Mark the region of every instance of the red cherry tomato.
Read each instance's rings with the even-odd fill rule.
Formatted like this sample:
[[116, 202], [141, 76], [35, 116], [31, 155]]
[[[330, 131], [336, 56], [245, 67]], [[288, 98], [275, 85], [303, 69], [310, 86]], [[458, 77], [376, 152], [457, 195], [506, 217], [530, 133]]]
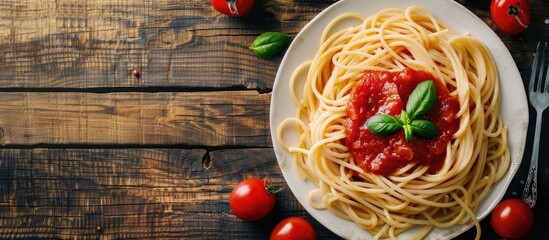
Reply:
[[492, 212], [490, 223], [497, 234], [503, 237], [513, 239], [522, 239], [532, 230], [534, 222], [534, 213], [527, 203], [520, 199], [507, 199], [498, 204]]
[[236, 17], [240, 17], [246, 15], [252, 8], [255, 2], [255, 0], [210, 0], [211, 3], [214, 8], [215, 9], [219, 12], [229, 16]]
[[524, 31], [528, 27], [530, 20], [531, 15], [530, 8], [528, 0], [492, 0], [490, 8], [491, 17], [497, 27], [503, 32], [510, 35], [515, 35]]
[[264, 180], [255, 178], [251, 178], [242, 181], [235, 186], [229, 198], [229, 205], [234, 215], [243, 220], [248, 221], [255, 221], [264, 217], [270, 213], [276, 202], [276, 197], [275, 192], [270, 184]]
[[317, 238], [315, 230], [309, 222], [303, 218], [299, 217], [290, 217], [283, 220], [279, 223], [276, 226], [273, 230], [270, 236], [270, 240], [316, 240]]

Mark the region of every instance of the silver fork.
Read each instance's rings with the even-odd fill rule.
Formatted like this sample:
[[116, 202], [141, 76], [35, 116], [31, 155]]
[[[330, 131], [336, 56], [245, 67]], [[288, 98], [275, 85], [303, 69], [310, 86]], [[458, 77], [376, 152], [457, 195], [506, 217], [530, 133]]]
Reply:
[[[542, 121], [542, 115], [544, 111], [549, 105], [549, 65], [544, 75], [545, 59], [545, 54], [547, 46], [547, 42], [544, 43], [542, 48], [542, 44], [540, 41], [537, 46], [534, 62], [532, 67], [532, 71], [528, 89], [530, 103], [536, 109], [536, 123], [532, 155], [529, 171], [523, 194], [523, 199], [530, 207], [534, 207], [537, 199], [537, 180], [538, 160], [540, 136]], [[544, 76], [545, 78], [545, 84], [544, 81]]]

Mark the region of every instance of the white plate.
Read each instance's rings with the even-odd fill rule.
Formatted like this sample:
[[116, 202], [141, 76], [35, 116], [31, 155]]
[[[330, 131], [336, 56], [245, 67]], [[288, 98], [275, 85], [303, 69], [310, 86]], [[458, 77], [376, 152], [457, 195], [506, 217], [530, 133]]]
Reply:
[[[295, 38], [286, 53], [281, 63], [274, 83], [270, 113], [270, 122], [271, 134], [275, 153], [280, 167], [286, 181], [293, 193], [306, 210], [319, 222], [338, 235], [347, 239], [369, 239], [373, 236], [353, 222], [339, 218], [326, 210], [317, 210], [308, 205], [306, 199], [308, 192], [316, 188], [311, 182], [301, 180], [293, 167], [291, 154], [281, 147], [276, 137], [276, 132], [282, 120], [295, 116], [296, 107], [291, 99], [289, 91], [289, 80], [296, 67], [305, 61], [313, 58], [319, 47], [321, 34], [326, 25], [337, 16], [346, 12], [356, 12], [366, 16], [372, 15], [382, 9], [392, 7], [405, 8], [412, 5], [422, 6], [431, 12], [438, 19], [460, 33], [469, 32], [484, 42], [496, 61], [500, 78], [501, 96], [501, 111], [504, 123], [509, 128], [508, 137], [512, 164], [506, 175], [495, 185], [477, 209], [476, 214], [479, 220], [487, 216], [503, 196], [517, 170], [522, 160], [528, 124], [528, 107], [521, 77], [511, 55], [506, 47], [499, 38], [485, 23], [463, 6], [451, 0], [393, 0], [389, 1], [367, 0], [342, 0], [327, 8], [306, 25]], [[472, 227], [472, 223], [468, 225], [458, 225], [448, 228], [434, 228], [425, 239], [449, 239], [464, 232]], [[406, 237], [406, 232], [399, 236]]]

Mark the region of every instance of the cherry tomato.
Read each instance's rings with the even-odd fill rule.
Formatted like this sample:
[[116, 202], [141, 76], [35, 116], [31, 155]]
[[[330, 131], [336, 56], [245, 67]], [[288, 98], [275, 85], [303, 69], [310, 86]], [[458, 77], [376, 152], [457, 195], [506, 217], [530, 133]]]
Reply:
[[299, 217], [290, 217], [285, 219], [278, 223], [271, 233], [270, 240], [316, 240], [317, 238], [315, 230], [309, 222], [303, 218]]
[[528, 27], [530, 20], [531, 15], [530, 8], [528, 0], [492, 0], [490, 8], [491, 17], [497, 27], [503, 32], [510, 35], [515, 35], [524, 31]]
[[255, 2], [255, 0], [210, 0], [211, 3], [214, 9], [215, 9], [219, 12], [229, 16], [236, 17], [240, 17], [246, 15], [252, 8]]
[[507, 199], [498, 204], [492, 212], [490, 223], [497, 234], [503, 237], [513, 239], [522, 239], [532, 230], [534, 222], [534, 213], [527, 203], [520, 199]]
[[255, 178], [251, 178], [242, 181], [235, 186], [229, 198], [229, 205], [234, 215], [243, 220], [248, 221], [255, 221], [264, 217], [270, 213], [276, 202], [276, 197], [275, 192], [276, 192], [270, 184], [264, 180]]

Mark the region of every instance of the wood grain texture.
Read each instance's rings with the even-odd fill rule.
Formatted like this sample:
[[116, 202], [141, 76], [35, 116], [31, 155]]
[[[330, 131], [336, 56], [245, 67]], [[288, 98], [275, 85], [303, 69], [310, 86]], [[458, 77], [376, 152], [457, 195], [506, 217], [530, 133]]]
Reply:
[[216, 147], [221, 146], [260, 147], [271, 146], [268, 114], [271, 94], [261, 94], [256, 91], [223, 91], [219, 92], [143, 93], [130, 92], [106, 93], [102, 94], [92, 93], [51, 92], [1, 93], [0, 112], [0, 126], [4, 135], [2, 145], [67, 144], [150, 145], [179, 145]]
[[[281, 56], [268, 60], [255, 57], [248, 47], [256, 36], [265, 31], [282, 31], [293, 37], [313, 17], [335, 1], [264, 1], [258, 0], [251, 14], [243, 18], [231, 18], [218, 13], [211, 8], [209, 1], [171, 0], [149, 1], [128, 0], [105, 1], [63, 0], [59, 1], [7, 0], [0, 3], [0, 58], [0, 88], [90, 88], [123, 87], [139, 88], [144, 86], [196, 88], [228, 88], [235, 87], [270, 91]], [[522, 41], [499, 33], [514, 56], [520, 56], [526, 45], [530, 51], [537, 40], [549, 37], [548, 31], [535, 31], [546, 26], [544, 13], [549, 11], [547, 5], [539, 1], [532, 1], [532, 16], [531, 28], [522, 35]], [[459, 0], [496, 31], [487, 11], [487, 1], [473, 1]], [[141, 78], [137, 79], [130, 74], [135, 68], [141, 71]]]
[[[132, 238], [147, 239], [266, 239], [271, 230], [281, 219], [291, 216], [303, 216], [314, 225], [320, 239], [338, 239], [335, 235], [311, 218], [299, 204], [285, 183], [271, 148], [245, 149], [230, 149], [211, 151], [200, 149], [4, 149], [0, 150], [0, 239], [38, 238], [43, 239], [128, 239]], [[263, 220], [253, 223], [241, 221], [231, 214], [228, 204], [228, 197], [234, 185], [243, 179], [252, 177], [268, 177], [272, 183], [286, 188], [277, 194], [277, 203], [272, 213]], [[548, 221], [546, 213], [537, 211], [536, 216], [538, 225], [533, 229], [539, 237], [549, 233], [542, 225]], [[484, 239], [497, 239], [485, 219], [482, 223]], [[526, 175], [522, 168], [510, 189], [509, 196], [520, 187], [520, 179]], [[457, 239], [470, 239], [474, 237], [475, 231], [471, 230]], [[549, 182], [549, 173], [543, 171], [540, 175], [540, 182]], [[544, 198], [547, 187], [541, 185], [540, 198]], [[103, 229], [100, 233], [94, 229], [99, 225]]]
[[[130, 0], [100, 1], [74, 0], [45, 1], [29, 0], [9, 0], [0, 2], [0, 73], [0, 88], [84, 88], [109, 87], [175, 86], [193, 88], [220, 88], [239, 87], [264, 91], [271, 88], [281, 55], [268, 60], [258, 58], [248, 48], [257, 35], [265, 31], [283, 31], [293, 37], [315, 15], [335, 1], [257, 1], [252, 14], [242, 18], [232, 18], [216, 12], [207, 0], [183, 0], [179, 1], [167, 0], [152, 1]], [[133, 68], [141, 71], [141, 78], [136, 79], [131, 76]]]
[[[35, 237], [49, 239], [128, 239], [132, 238], [163, 239], [266, 239], [278, 221], [288, 216], [303, 216], [312, 222], [320, 237], [333, 239], [335, 235], [314, 221], [299, 204], [287, 187], [277, 194], [278, 203], [270, 216], [260, 222], [244, 222], [232, 215], [228, 203], [228, 197], [234, 185], [245, 178], [267, 176], [274, 185], [285, 186], [285, 182], [276, 164], [276, 160], [272, 149], [225, 150], [208, 152], [201, 149], [91, 149], [52, 150], [44, 149], [22, 150], [0, 150], [0, 239]], [[102, 232], [96, 232], [96, 226], [102, 226]]]

